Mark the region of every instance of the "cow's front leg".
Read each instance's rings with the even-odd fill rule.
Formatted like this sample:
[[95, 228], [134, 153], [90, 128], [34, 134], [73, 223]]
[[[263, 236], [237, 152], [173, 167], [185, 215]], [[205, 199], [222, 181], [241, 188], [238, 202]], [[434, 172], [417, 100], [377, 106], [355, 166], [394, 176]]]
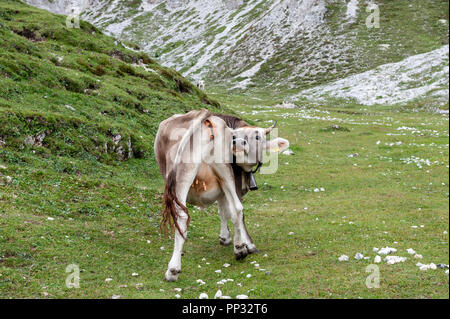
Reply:
[[234, 229], [234, 253], [237, 260], [245, 258], [249, 253], [248, 247], [248, 243], [242, 235], [243, 231], [242, 230], [244, 226], [243, 221], [243, 215], [242, 206], [239, 201], [239, 205], [236, 208], [231, 214], [231, 218], [233, 223]]
[[241, 236], [244, 242], [246, 243], [249, 254], [256, 253], [258, 252], [258, 250], [253, 242], [253, 241], [246, 228], [244, 217], [244, 213], [242, 211], [242, 221]]
[[[221, 214], [221, 220], [223, 215], [226, 218], [231, 217], [234, 229], [234, 252], [236, 260], [243, 259], [250, 253], [257, 250], [253, 243], [245, 228], [243, 214], [243, 207], [238, 197], [229, 197], [225, 196], [219, 203], [219, 207], [221, 207], [221, 211], [226, 212], [225, 214]], [[228, 232], [228, 236], [229, 234], [228, 228], [226, 228]], [[225, 223], [225, 227], [227, 227], [226, 222]]]
[[232, 240], [228, 226], [229, 214], [225, 196], [218, 201], [219, 207], [219, 214], [221, 222], [219, 240], [220, 240], [220, 244], [224, 246], [227, 246], [231, 244]]
[[224, 205], [223, 205], [231, 219], [234, 227], [234, 253], [237, 260], [245, 258], [252, 251], [256, 251], [256, 248], [249, 237], [244, 224], [243, 209], [241, 201], [237, 195], [234, 182], [234, 177], [230, 166], [221, 165], [217, 165], [215, 169], [221, 180], [221, 186], [224, 193]]

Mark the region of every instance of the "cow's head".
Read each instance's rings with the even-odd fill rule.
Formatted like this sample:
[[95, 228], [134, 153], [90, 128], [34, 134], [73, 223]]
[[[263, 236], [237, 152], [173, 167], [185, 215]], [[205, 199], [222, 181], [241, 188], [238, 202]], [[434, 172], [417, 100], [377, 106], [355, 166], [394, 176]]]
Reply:
[[281, 152], [289, 147], [289, 141], [282, 138], [275, 138], [271, 140], [267, 140], [267, 137], [271, 131], [275, 128], [276, 123], [268, 128], [263, 128], [248, 126], [246, 126], [233, 130], [233, 153], [236, 159], [236, 164], [240, 166], [244, 171], [251, 172], [255, 166], [259, 166], [263, 161], [263, 155], [264, 151], [271, 152]]

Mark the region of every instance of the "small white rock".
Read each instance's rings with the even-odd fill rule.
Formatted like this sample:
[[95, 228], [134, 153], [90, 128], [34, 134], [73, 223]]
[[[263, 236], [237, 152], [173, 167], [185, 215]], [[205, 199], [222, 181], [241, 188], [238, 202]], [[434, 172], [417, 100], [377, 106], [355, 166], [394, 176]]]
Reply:
[[342, 255], [337, 259], [342, 262], [343, 261], [348, 261], [349, 259], [350, 258], [346, 255]]
[[181, 295], [177, 294], [176, 293], [174, 297], [178, 299], [182, 298], [181, 297]]
[[109, 282], [113, 280], [112, 278], [107, 278], [106, 277], [105, 282]]
[[221, 273], [223, 271], [219, 270], [216, 270], [215, 273]]
[[397, 249], [389, 247], [383, 247], [385, 248], [381, 248], [378, 252], [378, 254], [383, 255], [388, 255], [388, 254], [397, 252]]
[[231, 266], [231, 265], [227, 263], [226, 263], [222, 265], [224, 266], [222, 267], [227, 268]]
[[250, 298], [246, 295], [238, 295], [237, 294], [236, 299], [248, 299]]
[[199, 297], [199, 299], [209, 299], [208, 295], [205, 293], [201, 293]]
[[204, 285], [205, 283], [203, 280], [199, 279], [195, 281], [201, 285]]
[[408, 254], [413, 255], [415, 255], [417, 253], [413, 250], [415, 249], [409, 248], [407, 250]]
[[135, 277], [139, 276], [139, 274], [134, 272], [133, 274], [132, 272], [132, 276]]
[[384, 262], [385, 260], [387, 264], [394, 264], [406, 261], [406, 257], [394, 256], [387, 256], [384, 258]]

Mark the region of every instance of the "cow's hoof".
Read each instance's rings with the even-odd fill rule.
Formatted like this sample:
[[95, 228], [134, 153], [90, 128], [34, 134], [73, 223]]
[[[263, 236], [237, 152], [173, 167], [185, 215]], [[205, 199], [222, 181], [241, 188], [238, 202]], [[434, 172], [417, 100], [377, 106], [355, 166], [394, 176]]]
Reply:
[[227, 238], [219, 237], [220, 243], [220, 245], [225, 246], [229, 246], [232, 242], [232, 241], [231, 237]]
[[248, 254], [249, 254], [248, 249], [246, 244], [241, 244], [243, 245], [235, 245], [234, 249], [235, 259], [238, 260], [244, 259]]
[[259, 250], [254, 246], [255, 247], [248, 248], [248, 253], [251, 254], [255, 253], [259, 253]]
[[173, 269], [168, 269], [165, 275], [165, 281], [172, 282], [177, 281], [179, 273], [181, 273], [181, 270], [179, 270], [172, 268]]

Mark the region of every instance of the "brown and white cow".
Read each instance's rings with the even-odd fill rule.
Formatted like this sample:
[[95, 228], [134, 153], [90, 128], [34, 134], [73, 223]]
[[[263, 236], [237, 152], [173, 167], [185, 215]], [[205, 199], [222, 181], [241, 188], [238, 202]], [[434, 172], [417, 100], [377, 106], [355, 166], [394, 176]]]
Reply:
[[206, 207], [218, 201], [221, 224], [219, 239], [221, 245], [230, 245], [232, 240], [227, 224], [231, 218], [234, 228], [234, 252], [236, 259], [241, 259], [252, 253], [258, 251], [245, 227], [242, 198], [249, 190], [256, 187], [253, 177], [253, 169], [261, 165], [264, 151], [281, 152], [289, 146], [289, 142], [281, 137], [268, 141], [265, 136], [270, 133], [274, 126], [267, 129], [251, 126], [237, 117], [211, 113], [205, 109], [172, 116], [160, 123], [154, 146], [156, 161], [165, 180], [163, 225], [168, 224], [175, 227], [175, 236], [174, 251], [164, 278], [168, 281], [176, 281], [181, 270], [181, 258], [183, 245], [185, 241], [190, 217], [185, 203]]

